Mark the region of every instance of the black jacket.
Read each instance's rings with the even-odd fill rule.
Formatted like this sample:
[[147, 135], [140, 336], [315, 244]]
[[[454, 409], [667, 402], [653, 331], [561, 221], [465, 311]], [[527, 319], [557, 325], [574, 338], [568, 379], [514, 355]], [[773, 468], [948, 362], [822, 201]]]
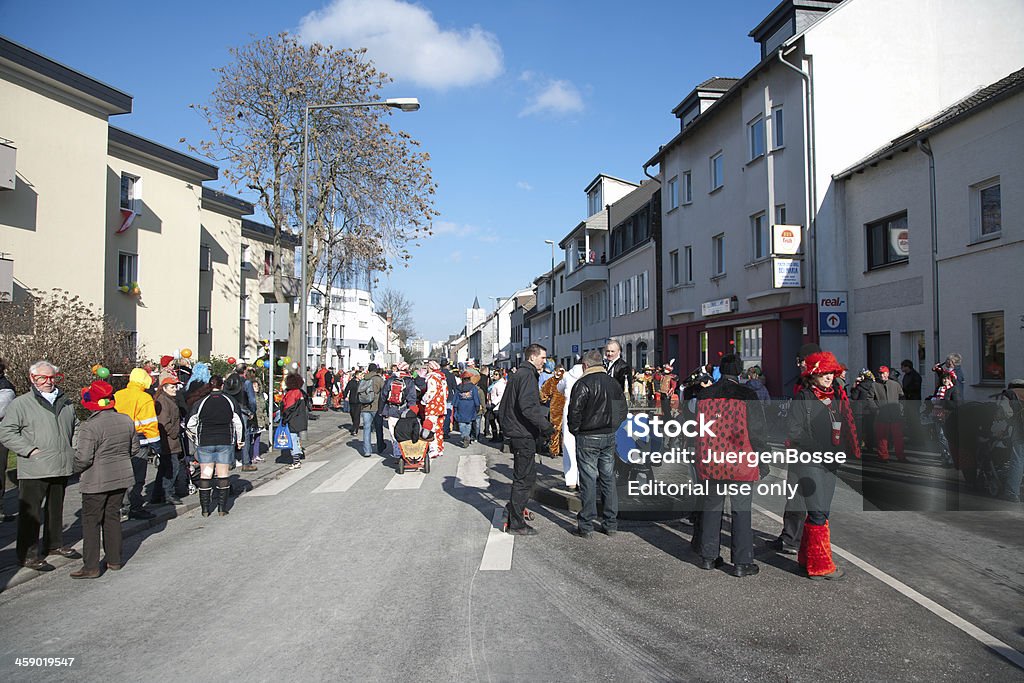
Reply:
[[549, 411], [541, 404], [538, 384], [539, 378], [537, 370], [528, 362], [524, 362], [517, 371], [508, 378], [506, 388], [499, 407], [499, 418], [502, 433], [508, 438], [534, 438], [551, 434], [554, 430], [548, 418]]
[[922, 377], [917, 371], [912, 368], [901, 377], [901, 382], [906, 400], [920, 401], [922, 397]]
[[394, 437], [396, 441], [403, 442], [411, 442], [415, 443], [419, 441], [422, 425], [417, 415], [410, 410], [406, 409], [396, 423], [394, 429]]
[[626, 395], [632, 395], [631, 389], [633, 373], [631, 368], [621, 356], [608, 368], [608, 374], [618, 383], [619, 387], [623, 389]]
[[613, 434], [626, 418], [627, 410], [626, 396], [617, 380], [605, 372], [603, 367], [597, 366], [587, 369], [581, 378], [573, 384], [569, 399], [568, 414], [568, 431], [577, 437], [594, 434]]

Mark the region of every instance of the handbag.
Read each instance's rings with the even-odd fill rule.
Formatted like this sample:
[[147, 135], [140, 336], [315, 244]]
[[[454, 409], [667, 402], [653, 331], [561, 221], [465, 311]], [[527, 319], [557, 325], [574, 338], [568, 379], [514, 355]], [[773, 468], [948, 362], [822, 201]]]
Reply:
[[292, 447], [292, 436], [290, 430], [286, 424], [281, 424], [275, 429], [273, 443], [273, 447], [280, 450], [289, 449]]

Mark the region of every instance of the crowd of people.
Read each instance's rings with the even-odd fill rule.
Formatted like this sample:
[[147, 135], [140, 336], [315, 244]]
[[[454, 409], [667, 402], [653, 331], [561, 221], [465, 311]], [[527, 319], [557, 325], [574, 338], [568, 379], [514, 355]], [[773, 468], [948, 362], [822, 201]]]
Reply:
[[[443, 456], [455, 431], [462, 449], [481, 439], [511, 449], [514, 470], [505, 531], [517, 535], [535, 535], [527, 508], [535, 484], [537, 454], [561, 459], [565, 486], [582, 500], [574, 533], [585, 539], [598, 530], [611, 536], [617, 532], [618, 496], [616, 483], [617, 441], [630, 409], [655, 408], [667, 419], [681, 421], [711, 416], [718, 424], [714, 434], [690, 441], [697, 453], [768, 451], [770, 399], [759, 367], [745, 367], [741, 357], [729, 352], [680, 381], [671, 363], [634, 373], [622, 357], [621, 344], [609, 339], [603, 352], [589, 351], [568, 369], [556, 364], [539, 344], [526, 347], [524, 363], [508, 370], [464, 364], [453, 370], [445, 359], [334, 371], [324, 365], [304, 378], [294, 371], [281, 378], [278, 397], [261, 389], [259, 375], [240, 362], [225, 375], [213, 374], [209, 364], [165, 356], [158, 367], [133, 368], [121, 390], [98, 378], [73, 398], [62, 391], [58, 367], [42, 359], [27, 369], [31, 390], [17, 397], [0, 359], [0, 456], [18, 455], [19, 506], [16, 552], [19, 565], [39, 571], [52, 571], [47, 554], [84, 560], [74, 579], [99, 577], [101, 540], [107, 569], [122, 568], [121, 522], [128, 518], [152, 518], [143, 495], [150, 463], [156, 466], [148, 503], [182, 505], [182, 496], [198, 494], [201, 515], [228, 515], [231, 467], [254, 472], [261, 461], [261, 422], [273, 400], [288, 443], [275, 445], [290, 453], [292, 469], [300, 468], [310, 408], [350, 412], [352, 436], [362, 429], [361, 454], [400, 457], [415, 442], [427, 460]], [[935, 366], [937, 389], [922, 400], [922, 379], [909, 360], [902, 363], [899, 382], [889, 367], [862, 371], [848, 384], [847, 367], [812, 343], [799, 349], [797, 381], [782, 424], [786, 445], [807, 451], [842, 450], [857, 460], [868, 446], [877, 450], [879, 460], [904, 459], [904, 425], [932, 426], [945, 463], [953, 462], [944, 420], [963, 399], [961, 360], [955, 353]], [[693, 516], [692, 546], [705, 570], [721, 567], [720, 538], [725, 498], [730, 498], [733, 575], [740, 577], [759, 573], [753, 558], [750, 491], [718, 484], [757, 481], [767, 473], [758, 463], [701, 462], [699, 454], [691, 475], [707, 487]], [[795, 554], [810, 578], [837, 579], [843, 575], [831, 557], [829, 518], [838, 465], [790, 464], [786, 482], [798, 494], [788, 498], [781, 533], [769, 545], [780, 553]], [[1024, 381], [1015, 380], [996, 402], [997, 417], [1013, 451], [1003, 497], [1018, 501], [1024, 462]], [[83, 553], [64, 545], [62, 537], [64, 490], [77, 473], [82, 495]], [[908, 420], [904, 406], [910, 400], [926, 406]], [[89, 415], [80, 421], [76, 405]]]

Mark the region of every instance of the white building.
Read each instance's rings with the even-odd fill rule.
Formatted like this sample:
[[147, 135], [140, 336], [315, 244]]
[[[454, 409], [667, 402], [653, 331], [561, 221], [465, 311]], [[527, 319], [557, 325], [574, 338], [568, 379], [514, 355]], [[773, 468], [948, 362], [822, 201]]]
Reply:
[[[965, 5], [954, 0], [895, 2], [888, 0], [785, 0], [750, 33], [760, 45], [761, 61], [740, 79], [711, 79], [697, 87], [674, 111], [682, 129], [645, 166], [659, 165], [662, 186], [665, 355], [688, 369], [734, 347], [749, 361], [762, 364], [771, 393], [786, 394], [796, 375], [792, 360], [802, 342], [819, 341], [819, 294], [845, 290], [850, 274], [843, 220], [831, 176], [982, 85], [995, 82], [1024, 63], [1024, 4], [1016, 0], [995, 0], [970, 7], [970, 20], [965, 22]], [[864, 361], [852, 355], [847, 335], [820, 336], [821, 345], [854, 366]], [[789, 254], [786, 230], [804, 239], [800, 253]]]
[[[329, 300], [320, 292], [315, 291], [311, 293], [307, 310], [307, 367], [317, 368], [322, 362], [329, 367], [350, 369], [357, 366], [366, 367], [371, 361], [381, 365], [389, 365], [401, 359], [398, 336], [390, 332], [386, 318], [376, 312], [370, 291], [363, 289], [333, 287]], [[327, 323], [322, 322], [325, 306], [329, 306]], [[322, 341], [326, 337], [326, 355], [321, 357]]]
[[[967, 400], [982, 400], [1004, 387], [1007, 380], [1024, 376], [1024, 303], [1020, 296], [1019, 276], [1024, 259], [1024, 223], [1013, 219], [1024, 212], [1024, 68], [952, 105], [835, 177], [849, 264], [848, 330], [851, 357], [872, 368], [911, 360], [925, 378], [925, 396], [932, 386], [931, 367], [951, 352], [962, 354]], [[937, 239], [933, 255], [933, 230]]]
[[415, 358], [426, 358], [430, 357], [431, 352], [434, 348], [429, 340], [419, 338], [413, 340], [409, 343], [409, 347], [412, 353]]

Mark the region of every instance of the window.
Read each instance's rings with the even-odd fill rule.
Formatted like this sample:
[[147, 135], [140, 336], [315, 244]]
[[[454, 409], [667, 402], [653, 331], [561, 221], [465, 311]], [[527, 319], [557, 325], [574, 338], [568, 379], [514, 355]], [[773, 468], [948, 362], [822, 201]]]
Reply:
[[979, 348], [978, 356], [981, 360], [980, 377], [982, 382], [992, 382], [1002, 384], [1005, 378], [1005, 339], [1004, 316], [1002, 311], [976, 314]]
[[678, 182], [678, 178], [677, 176], [670, 179], [668, 185], [668, 206], [669, 210], [677, 208], [679, 204]]
[[769, 241], [768, 228], [765, 213], [761, 212], [750, 217], [752, 240], [752, 253], [754, 261], [768, 257], [769, 249]]
[[714, 276], [725, 275], [724, 246], [724, 233], [713, 237], [713, 256]]
[[692, 175], [690, 171], [687, 171], [682, 174], [683, 179], [682, 180], [683, 185], [682, 190], [682, 200], [684, 204], [692, 203]]
[[867, 242], [868, 270], [898, 263], [907, 262], [909, 257], [909, 233], [906, 212], [867, 225]]
[[323, 300], [323, 294], [317, 291], [311, 291], [310, 294], [309, 301], [310, 305], [317, 307], [321, 307]]
[[684, 248], [683, 271], [684, 283], [693, 283], [693, 269], [692, 250], [692, 246], [687, 246]]
[[779, 225], [783, 225], [787, 224], [786, 217], [787, 219], [786, 208], [786, 204], [781, 204], [775, 206], [775, 223]]
[[367, 328], [368, 326], [368, 322], [366, 321], [359, 321], [358, 323], [358, 327], [363, 328]]
[[636, 367], [641, 368], [645, 367], [648, 363], [647, 356], [648, 356], [647, 343], [643, 341], [637, 343], [636, 352], [636, 358], [637, 362]]
[[644, 310], [648, 309], [650, 301], [649, 294], [649, 276], [648, 271], [644, 271], [640, 276], [640, 282], [639, 288], [640, 296], [640, 310]]
[[274, 269], [274, 254], [272, 250], [265, 250], [264, 254], [264, 258], [263, 275], [268, 276], [272, 274]]
[[251, 250], [249, 245], [242, 245], [241, 252], [241, 266], [243, 270], [247, 269], [251, 267]]
[[210, 308], [201, 307], [199, 309], [198, 330], [199, 334], [210, 334]]
[[633, 299], [633, 286], [632, 279], [623, 280], [624, 288], [623, 296], [624, 300], [623, 314], [628, 314], [635, 311], [635, 303]]
[[601, 186], [599, 185], [588, 193], [588, 216], [596, 214], [603, 208]]
[[1001, 234], [1001, 192], [1000, 179], [997, 177], [970, 187], [971, 205], [971, 241], [997, 237]]
[[719, 153], [710, 158], [710, 172], [711, 192], [723, 186], [724, 182], [723, 169], [723, 157], [722, 153]]
[[246, 294], [242, 294], [240, 297], [240, 321], [246, 321], [250, 319], [248, 313], [249, 307], [250, 295]]
[[671, 284], [674, 285], [680, 285], [680, 273], [679, 254], [678, 250], [670, 251]]
[[141, 209], [141, 180], [136, 176], [122, 172], [120, 180], [120, 208], [133, 211], [139, 213]]
[[129, 286], [134, 282], [137, 282], [138, 278], [137, 265], [138, 267], [138, 259], [137, 255], [123, 252], [119, 252], [118, 259], [118, 287]]
[[734, 336], [735, 350], [743, 360], [745, 368], [754, 365], [760, 364], [762, 357], [762, 325], [751, 325], [753, 326], [737, 327], [734, 331]]
[[784, 119], [782, 106], [777, 106], [772, 109], [772, 145], [773, 149], [784, 147]]
[[709, 358], [709, 334], [707, 330], [704, 330], [699, 333], [699, 349], [700, 365], [707, 365]]
[[758, 116], [755, 120], [748, 124], [749, 159], [753, 160], [765, 154], [765, 125], [763, 116]]
[[199, 271], [204, 272], [208, 272], [212, 270], [212, 249], [207, 245], [200, 245]]

